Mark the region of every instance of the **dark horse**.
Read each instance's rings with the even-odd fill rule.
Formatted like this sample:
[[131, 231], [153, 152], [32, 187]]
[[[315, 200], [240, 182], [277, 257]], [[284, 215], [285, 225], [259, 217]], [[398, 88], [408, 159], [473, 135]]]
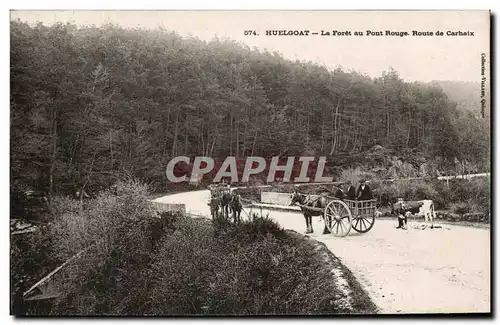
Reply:
[[[301, 209], [303, 214], [306, 221], [306, 233], [313, 233], [314, 231], [312, 225], [312, 216], [323, 216], [323, 212], [326, 206], [326, 200], [324, 197], [320, 197], [313, 199], [309, 196], [307, 196], [296, 191], [295, 190], [291, 197], [292, 200], [290, 205], [293, 205], [297, 203], [301, 204]], [[327, 234], [331, 233], [327, 228], [325, 223], [325, 227], [322, 234]], [[321, 210], [313, 210], [306, 208], [308, 207], [319, 208]]]
[[224, 215], [226, 219], [229, 218], [230, 202], [231, 204], [232, 197], [231, 193], [229, 191], [225, 191], [221, 194], [219, 204], [222, 211], [221, 211], [223, 216]]
[[212, 217], [214, 219], [218, 217], [219, 211], [220, 199], [218, 198], [212, 197], [209, 204]]
[[243, 207], [242, 204], [241, 200], [241, 196], [233, 192], [231, 196], [232, 196], [232, 198], [230, 204], [231, 209], [234, 221], [239, 223], [241, 220], [241, 212]]

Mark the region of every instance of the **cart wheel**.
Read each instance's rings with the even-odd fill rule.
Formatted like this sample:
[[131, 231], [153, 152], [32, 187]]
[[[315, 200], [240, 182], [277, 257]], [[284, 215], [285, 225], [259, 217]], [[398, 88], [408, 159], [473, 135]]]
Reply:
[[351, 220], [352, 216], [349, 208], [344, 202], [335, 200], [330, 202], [329, 202], [324, 211], [324, 219], [326, 227], [334, 236], [339, 237], [344, 237], [349, 234], [352, 225]]
[[364, 233], [368, 232], [373, 226], [375, 222], [375, 215], [371, 215], [373, 216], [355, 216], [352, 220], [352, 226], [357, 232]]

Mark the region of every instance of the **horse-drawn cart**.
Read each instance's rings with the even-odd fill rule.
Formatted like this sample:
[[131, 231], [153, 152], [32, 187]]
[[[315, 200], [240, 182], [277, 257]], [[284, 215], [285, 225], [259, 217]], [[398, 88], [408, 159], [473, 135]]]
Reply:
[[326, 201], [326, 205], [324, 208], [301, 204], [297, 204], [303, 209], [322, 213], [322, 217], [326, 227], [334, 236], [339, 237], [347, 236], [352, 228], [359, 233], [365, 233], [371, 230], [375, 222], [376, 208], [376, 199], [359, 201], [355, 200], [341, 200], [335, 197], [325, 196]]
[[[342, 201], [335, 199], [329, 202], [325, 209], [324, 216], [324, 220], [327, 227], [335, 236], [342, 237], [347, 236], [352, 228], [359, 233], [365, 233], [371, 230], [375, 222], [376, 200], [363, 200], [365, 201], [347, 200]], [[331, 223], [327, 222], [331, 219]]]

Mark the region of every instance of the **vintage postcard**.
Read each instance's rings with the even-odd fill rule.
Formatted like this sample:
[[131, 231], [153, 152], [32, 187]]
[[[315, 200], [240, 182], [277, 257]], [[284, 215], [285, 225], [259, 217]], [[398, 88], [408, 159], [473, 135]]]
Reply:
[[274, 316], [459, 314], [492, 316], [491, 230], [490, 11], [434, 11], [28, 11], [10, 11], [10, 250], [11, 314], [17, 316]]

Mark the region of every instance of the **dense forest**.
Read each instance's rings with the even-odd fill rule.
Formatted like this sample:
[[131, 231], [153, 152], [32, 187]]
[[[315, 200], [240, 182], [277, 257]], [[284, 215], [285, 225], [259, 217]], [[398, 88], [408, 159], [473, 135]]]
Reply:
[[[480, 109], [478, 108], [478, 104], [481, 100], [481, 82], [448, 81], [434, 81], [430, 84], [441, 87], [446, 95], [452, 100], [457, 103], [457, 108], [460, 110], [473, 113], [478, 116], [480, 116]], [[489, 97], [489, 89], [485, 89], [485, 97]], [[489, 111], [485, 111], [485, 115], [489, 115]], [[486, 98], [488, 103], [490, 101]]]
[[448, 174], [459, 164], [468, 172], [487, 172], [490, 167], [490, 120], [477, 118], [471, 111], [480, 111], [480, 102], [470, 102], [477, 107], [467, 110], [457, 109], [457, 104], [448, 97], [441, 87], [432, 84], [404, 82], [392, 68], [376, 78], [338, 68], [333, 71], [314, 63], [287, 60], [278, 53], [260, 52], [229, 40], [212, 39], [209, 43], [163, 30], [124, 29], [114, 25], [84, 27], [68, 24], [31, 26], [15, 20], [11, 24], [11, 189], [36, 188], [50, 193], [68, 193], [82, 187], [91, 192], [104, 188], [124, 176], [138, 177], [161, 191], [166, 185], [165, 166], [172, 157], [180, 155], [221, 157], [273, 156], [286, 152], [287, 156], [300, 155], [327, 156], [334, 167], [349, 167], [353, 164], [363, 164], [365, 153], [375, 147], [384, 149], [384, 156], [419, 157], [408, 161], [417, 168], [423, 163]]

